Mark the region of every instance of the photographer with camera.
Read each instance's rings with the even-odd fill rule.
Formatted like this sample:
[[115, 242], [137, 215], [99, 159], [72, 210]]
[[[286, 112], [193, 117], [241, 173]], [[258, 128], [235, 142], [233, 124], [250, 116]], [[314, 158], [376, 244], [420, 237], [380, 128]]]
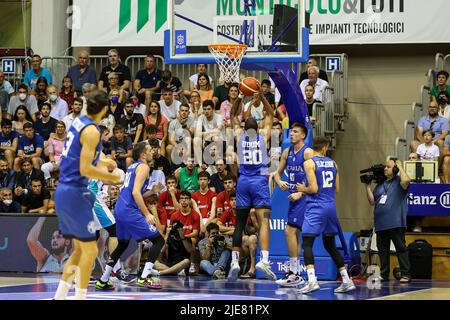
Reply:
[[230, 260], [232, 246], [230, 242], [226, 242], [224, 235], [220, 234], [219, 227], [216, 223], [211, 223], [206, 226], [207, 236], [199, 242], [199, 249], [201, 257], [200, 268], [203, 271], [212, 276], [213, 279], [226, 279], [226, 270], [228, 267]]
[[[365, 175], [361, 176], [361, 182], [365, 183], [368, 200], [371, 206], [374, 206], [374, 222], [381, 267], [381, 281], [388, 281], [390, 270], [390, 245], [391, 239], [394, 245], [400, 266], [401, 277], [399, 283], [408, 283], [411, 281], [410, 272], [410, 266], [407, 248], [405, 239], [407, 208], [407, 191], [410, 183], [410, 179], [404, 170], [400, 160], [392, 158], [386, 161], [384, 168], [383, 176], [381, 176], [380, 165], [376, 165], [369, 169], [361, 171], [361, 173], [372, 171], [373, 175]], [[371, 185], [372, 181], [376, 181], [376, 185], [372, 192]]]

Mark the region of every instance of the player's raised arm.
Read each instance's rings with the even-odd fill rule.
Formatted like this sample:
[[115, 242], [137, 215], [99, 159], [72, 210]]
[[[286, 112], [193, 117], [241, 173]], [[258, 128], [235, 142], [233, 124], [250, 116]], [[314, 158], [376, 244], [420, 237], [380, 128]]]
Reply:
[[262, 90], [262, 88], [260, 88], [259, 95], [264, 107], [265, 115], [264, 120], [264, 124], [263, 128], [268, 131], [268, 136], [270, 136], [270, 130], [272, 129], [273, 121], [273, 110], [270, 104], [267, 100]]
[[94, 166], [93, 161], [95, 156], [97, 144], [100, 139], [100, 133], [94, 126], [90, 125], [85, 128], [82, 132], [80, 138], [80, 143], [82, 144], [82, 148], [80, 156], [80, 174], [87, 177], [92, 179], [105, 180], [110, 181], [115, 183], [120, 181], [120, 175], [115, 173], [110, 173], [101, 166]]
[[314, 160], [310, 159], [306, 161], [305, 160], [304, 166], [308, 183], [308, 187], [307, 187], [303, 184], [297, 183], [297, 188], [299, 192], [301, 192], [309, 194], [314, 194], [318, 192], [318, 186], [317, 179], [315, 173], [315, 165]]
[[42, 267], [47, 259], [49, 255], [49, 251], [41, 244], [39, 240], [39, 236], [46, 218], [47, 217], [40, 217], [30, 231], [27, 237], [27, 244], [29, 248], [30, 252], [37, 262], [37, 266], [36, 270], [39, 271]]

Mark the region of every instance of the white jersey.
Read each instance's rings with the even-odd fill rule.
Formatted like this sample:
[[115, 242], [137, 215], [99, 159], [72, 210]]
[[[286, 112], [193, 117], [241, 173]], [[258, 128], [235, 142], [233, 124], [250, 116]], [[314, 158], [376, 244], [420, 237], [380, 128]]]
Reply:
[[69, 258], [69, 255], [67, 254], [64, 255], [60, 262], [58, 262], [58, 259], [52, 254], [50, 255], [49, 255], [46, 261], [39, 271], [38, 269], [37, 272], [52, 272], [59, 273], [63, 271], [64, 266], [66, 262]]

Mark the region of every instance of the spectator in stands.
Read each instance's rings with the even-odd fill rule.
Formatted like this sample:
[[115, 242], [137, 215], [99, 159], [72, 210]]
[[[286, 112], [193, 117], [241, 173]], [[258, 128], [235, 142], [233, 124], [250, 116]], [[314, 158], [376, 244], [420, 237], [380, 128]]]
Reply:
[[218, 194], [216, 200], [216, 210], [215, 218], [220, 219], [222, 213], [232, 209], [231, 203], [230, 200], [230, 196], [232, 192], [236, 192], [236, 179], [233, 175], [229, 174], [223, 179], [225, 190], [219, 193]]
[[165, 176], [168, 176], [172, 174], [172, 171], [170, 163], [168, 159], [160, 153], [160, 146], [159, 141], [157, 138], [153, 138], [148, 140], [149, 145], [152, 149], [153, 159], [155, 162], [155, 169], [160, 170], [163, 172]]
[[59, 166], [63, 151], [66, 138], [66, 127], [63, 121], [57, 121], [55, 127], [55, 133], [52, 133], [48, 141], [48, 156], [50, 161], [46, 163], [41, 166], [41, 170], [43, 171], [46, 182], [46, 186], [50, 187], [54, 186], [51, 180], [50, 180], [52, 172], [59, 170]]
[[233, 106], [234, 103], [238, 97], [239, 93], [239, 86], [236, 84], [231, 84], [228, 88], [228, 96], [226, 100], [221, 103], [220, 108], [220, 115], [223, 117], [225, 126], [228, 127], [226, 128], [231, 127], [231, 110]]
[[217, 86], [214, 89], [213, 96], [212, 100], [214, 101], [215, 109], [218, 110], [219, 110], [222, 103], [227, 99], [228, 95], [229, 88], [231, 84], [232, 83], [225, 82], [224, 84]]
[[148, 161], [148, 164], [150, 169], [148, 183], [147, 190], [149, 190], [153, 193], [158, 195], [162, 192], [166, 191], [166, 185], [165, 176], [162, 170], [155, 169], [155, 162], [152, 158], [152, 160]]
[[[200, 96], [200, 99], [202, 103], [207, 100], [212, 100], [213, 96], [213, 89], [211, 83], [207, 74], [199, 74], [198, 79], [198, 81], [195, 89], [199, 92]], [[220, 105], [217, 107], [220, 108]]]
[[309, 84], [308, 83], [305, 87], [305, 101], [307, 108], [308, 116], [311, 117], [312, 117], [312, 112], [314, 103], [321, 103], [321, 101], [316, 100], [314, 97], [315, 90], [313, 85]]
[[[250, 258], [250, 263], [247, 272], [240, 277], [243, 278], [255, 278], [256, 273], [256, 252], [258, 240], [256, 234], [255, 230], [253, 230], [251, 217], [249, 215], [247, 222], [243, 235], [241, 249], [242, 247], [242, 253], [239, 258], [243, 260]], [[236, 201], [236, 196], [235, 192], [231, 192], [229, 196], [231, 208], [223, 213], [218, 221], [217, 219], [217, 224], [221, 233], [231, 238], [233, 236], [237, 222]]]
[[47, 88], [48, 86], [47, 79], [44, 77], [39, 77], [37, 81], [36, 86], [35, 88], [31, 90], [30, 94], [36, 97], [37, 101], [38, 108], [42, 106], [42, 104], [48, 100]]
[[42, 137], [44, 141], [44, 152], [47, 157], [48, 155], [48, 141], [50, 137], [50, 134], [55, 132], [56, 124], [58, 120], [54, 119], [51, 115], [50, 111], [51, 107], [50, 108], [50, 103], [46, 102], [41, 107], [41, 116], [33, 125], [34, 131]]
[[32, 62], [31, 60], [32, 69], [31, 69], [26, 72], [25, 72], [23, 84], [24, 82], [30, 89], [34, 89], [36, 87], [37, 81], [40, 77], [44, 77], [47, 81], [48, 85], [52, 83], [52, 78], [51, 71], [45, 68], [41, 67], [42, 60], [40, 56], [36, 54], [32, 56]]
[[67, 102], [62, 99], [58, 96], [58, 90], [55, 86], [51, 85], [50, 84], [47, 88], [47, 94], [48, 98], [47, 103], [50, 103], [51, 109], [51, 114], [50, 112], [51, 117], [57, 120], [62, 120], [69, 112], [69, 110]]
[[247, 119], [250, 117], [252, 117], [257, 121], [259, 126], [261, 127], [263, 123], [263, 121], [265, 117], [264, 105], [260, 97], [260, 93], [255, 93], [252, 98], [252, 100], [245, 104], [244, 107], [244, 118]]
[[156, 194], [151, 194], [145, 198], [144, 199], [146, 203], [146, 205], [150, 212], [155, 218], [156, 226], [159, 231], [163, 237], [166, 237], [167, 223], [167, 216], [166, 212], [164, 208], [158, 205], [158, 195]]
[[72, 110], [72, 113], [68, 114], [65, 118], [64, 116], [63, 122], [65, 123], [66, 129], [68, 132], [70, 128], [72, 124], [72, 123], [75, 119], [76, 118], [81, 115], [82, 105], [83, 107], [83, 100], [80, 98], [78, 97], [74, 99]]
[[447, 81], [449, 77], [449, 73], [444, 70], [442, 70], [437, 73], [436, 77], [437, 81], [437, 85], [432, 88], [430, 92], [435, 101], [438, 99], [441, 92], [444, 91], [450, 96], [450, 85], [447, 85]]
[[167, 191], [162, 192], [158, 197], [158, 206], [164, 207], [166, 211], [167, 217], [170, 220], [172, 215], [176, 210], [182, 208], [179, 202], [181, 191], [176, 188], [177, 184], [177, 180], [174, 175], [166, 176], [166, 183]]
[[162, 115], [166, 117], [169, 121], [176, 119], [181, 103], [180, 101], [174, 99], [173, 92], [168, 88], [164, 88], [166, 89], [161, 90], [161, 95], [162, 99], [158, 102], [160, 106]]
[[183, 224], [186, 237], [191, 238], [193, 245], [196, 246], [198, 242], [198, 239], [200, 227], [200, 220], [199, 213], [192, 209], [191, 198], [191, 193], [188, 191], [181, 191], [180, 196], [180, 204], [181, 208], [177, 210], [171, 215], [170, 220], [170, 226], [174, 225], [175, 221], [179, 221]]
[[228, 269], [230, 261], [232, 245], [230, 241], [226, 241], [226, 239], [219, 231], [219, 226], [215, 223], [210, 223], [206, 228], [207, 232], [206, 237], [200, 241], [198, 245], [201, 257], [200, 270], [210, 275], [214, 279], [226, 279], [226, 270]]
[[18, 201], [13, 200], [13, 194], [10, 188], [6, 187], [2, 187], [0, 191], [0, 201], [1, 199], [0, 207], [0, 213], [22, 213], [22, 209], [20, 203], [16, 202]]
[[76, 92], [78, 96], [81, 96], [83, 92], [82, 91], [83, 85], [87, 83], [92, 84], [97, 84], [97, 80], [96, 73], [95, 69], [88, 64], [89, 60], [89, 53], [85, 50], [79, 51], [78, 60], [78, 65], [73, 66], [69, 68], [67, 75], [71, 78]]
[[10, 168], [7, 159], [3, 157], [0, 157], [0, 188], [9, 188], [10, 190], [14, 189], [14, 188], [16, 181], [16, 176], [15, 171]]
[[184, 89], [183, 91], [182, 84], [179, 78], [177, 77], [172, 76], [172, 74], [170, 70], [166, 70], [162, 72], [162, 77], [157, 86], [162, 90], [166, 88], [170, 89], [173, 92], [175, 99], [180, 100], [183, 95]]
[[108, 85], [108, 78], [111, 73], [115, 73], [118, 77], [118, 85], [125, 93], [130, 91], [131, 87], [131, 74], [129, 68], [125, 65], [121, 63], [120, 57], [119, 53], [117, 49], [110, 49], [108, 52], [108, 57], [109, 65], [105, 66], [102, 70], [99, 79], [98, 84], [98, 88], [102, 91], [107, 83]]
[[[199, 210], [202, 218], [201, 223], [201, 229], [207, 226], [215, 219], [214, 214], [215, 213], [216, 193], [210, 190], [208, 186], [210, 182], [210, 173], [203, 171], [198, 174], [198, 179], [200, 187], [196, 192], [192, 194], [192, 198], [196, 203]], [[206, 230], [200, 230], [204, 232]]]
[[51, 197], [50, 193], [44, 186], [43, 188], [42, 182], [38, 179], [32, 179], [31, 184], [31, 190], [24, 197], [22, 203], [22, 213], [38, 213], [40, 214], [47, 213], [48, 203]]
[[441, 179], [441, 183], [450, 184], [450, 134], [446, 136], [443, 151], [442, 157], [443, 155], [442, 169], [443, 175]]
[[113, 90], [118, 92], [119, 94], [119, 102], [122, 103], [126, 100], [127, 100], [127, 95], [125, 94], [125, 90], [122, 89], [119, 85], [119, 77], [116, 73], [112, 72], [108, 74], [108, 81], [107, 86], [102, 90], [105, 90], [109, 95]]
[[7, 119], [3, 119], [1, 123], [0, 142], [0, 157], [5, 157], [8, 163], [9, 168], [13, 167], [14, 158], [15, 158], [17, 151], [19, 136], [19, 132], [12, 130], [12, 124], [11, 120]]
[[417, 124], [416, 131], [416, 140], [411, 141], [410, 145], [412, 152], [416, 152], [417, 148], [419, 144], [424, 143], [423, 135], [424, 131], [431, 130], [433, 133], [433, 143], [437, 145], [441, 150], [443, 147], [443, 143], [445, 138], [450, 130], [450, 126], [448, 120], [438, 115], [438, 107], [437, 103], [433, 100], [429, 102], [428, 111], [428, 115], [420, 118]]
[[448, 103], [450, 96], [447, 92], [443, 91], [441, 91], [437, 100], [439, 108], [439, 116], [441, 116], [449, 120], [450, 123], [450, 106]]
[[41, 155], [43, 151], [44, 145], [44, 141], [42, 137], [34, 132], [33, 126], [30, 122], [23, 125], [24, 129], [24, 135], [19, 139], [18, 146], [18, 152], [17, 157], [14, 162], [14, 170], [19, 171], [21, 161], [25, 158], [30, 158], [35, 169], [40, 170], [42, 164], [42, 160]]
[[68, 106], [69, 112], [72, 112], [72, 108], [74, 101], [74, 100], [77, 96], [73, 87], [72, 79], [70, 77], [66, 76], [63, 79], [62, 86], [59, 93], [59, 97], [66, 102]]
[[197, 147], [205, 146], [212, 142], [221, 142], [225, 141], [225, 128], [224, 121], [223, 117], [219, 114], [214, 112], [214, 104], [212, 100], [207, 100], [202, 103], [203, 113], [197, 120], [194, 141], [194, 146]]
[[275, 111], [275, 96], [271, 91], [271, 81], [268, 79], [263, 79], [261, 83], [261, 88], [264, 95], [271, 106], [273, 111], [274, 109]]
[[236, 181], [236, 177], [234, 177], [232, 173], [227, 169], [227, 166], [222, 158], [218, 158], [215, 162], [216, 163], [217, 173], [211, 175], [211, 178], [209, 186], [211, 190], [218, 194], [224, 191], [225, 191], [224, 180], [228, 175], [232, 176]]
[[45, 185], [45, 180], [43, 172], [40, 170], [33, 168], [31, 158], [23, 158], [20, 162], [20, 171], [16, 175], [16, 184], [14, 190], [14, 195], [16, 200], [20, 203], [22, 203], [23, 197], [29, 192], [31, 192], [31, 181], [37, 179], [41, 180], [41, 185]]
[[102, 146], [102, 152], [106, 155], [110, 155], [111, 153], [111, 139], [109, 138], [110, 134], [110, 133], [109, 129], [102, 125], [99, 125], [100, 132], [101, 136]]
[[[310, 58], [307, 63], [306, 68], [307, 66], [307, 69], [312, 66], [314, 66], [318, 67], [318, 63], [316, 59], [312, 58]], [[319, 72], [319, 78], [327, 82], [328, 82], [328, 78], [327, 73], [323, 70], [320, 69]], [[300, 77], [299, 84], [304, 80], [308, 79], [308, 71], [306, 71], [302, 73]]]
[[193, 157], [188, 157], [185, 163], [187, 166], [177, 169], [174, 174], [176, 178], [179, 183], [181, 191], [187, 191], [191, 194], [197, 191], [200, 187], [198, 180], [198, 174], [203, 170], [196, 166]]
[[5, 81], [5, 76], [3, 72], [0, 70], [0, 105], [3, 116], [4, 117], [5, 117], [7, 112], [8, 112], [9, 101], [11, 96], [12, 96], [15, 91], [10, 82], [6, 80]]
[[110, 93], [109, 97], [110, 101], [109, 106], [109, 112], [114, 116], [115, 122], [116, 123], [118, 123], [121, 118], [124, 117], [125, 113], [123, 104], [119, 102], [119, 92], [116, 90], [112, 90]]
[[113, 128], [115, 127], [116, 123], [114, 115], [111, 113], [111, 109], [109, 107], [108, 110], [105, 115], [103, 119], [101, 121], [99, 125], [106, 127], [108, 132], [107, 137], [108, 140], [112, 138], [113, 134]]
[[82, 99], [83, 103], [82, 109], [81, 111], [81, 115], [87, 115], [87, 100], [90, 94], [90, 92], [96, 89], [96, 84], [84, 83], [82, 87], [82, 95], [80, 98]]
[[433, 133], [431, 130], [428, 130], [424, 131], [423, 136], [424, 143], [420, 144], [417, 148], [417, 153], [420, 157], [420, 160], [433, 161], [438, 161], [439, 159], [439, 149], [433, 142]]
[[23, 136], [24, 132], [24, 125], [27, 123], [33, 123], [33, 121], [32, 117], [29, 113], [27, 108], [25, 106], [21, 105], [16, 108], [12, 123], [12, 129], [13, 131], [17, 131], [19, 133], [19, 137]]
[[189, 231], [180, 220], [175, 222], [167, 228], [167, 235], [165, 244], [162, 250], [162, 257], [167, 258], [156, 261], [155, 266], [156, 270], [160, 271], [160, 275], [179, 274], [190, 266], [190, 256], [195, 249], [192, 243], [192, 239], [185, 234]]
[[138, 113], [134, 113], [134, 106], [132, 101], [127, 101], [125, 105], [125, 109], [126, 115], [119, 120], [118, 122], [125, 130], [126, 135], [132, 139], [133, 145], [135, 145], [142, 140], [144, 123], [144, 120], [142, 115]]
[[174, 162], [174, 158], [172, 156], [172, 150], [175, 150], [176, 146], [184, 141], [186, 143], [185, 148], [191, 145], [192, 138], [194, 134], [195, 124], [195, 118], [190, 114], [189, 110], [189, 106], [186, 104], [181, 104], [179, 108], [178, 115], [175, 119], [170, 122], [168, 130], [168, 143], [166, 149], [166, 154], [171, 161]]
[[420, 159], [419, 155], [415, 152], [411, 152], [413, 153], [410, 153], [408, 157], [408, 161], [419, 161]]
[[202, 105], [199, 92], [198, 91], [194, 89], [194, 90], [190, 92], [190, 94], [189, 105], [191, 109], [191, 113], [195, 118], [196, 120], [202, 113]]
[[[387, 181], [378, 183], [372, 192], [370, 181], [366, 186], [367, 197], [370, 205], [374, 206], [374, 221], [377, 243], [381, 266], [381, 281], [388, 281], [390, 273], [390, 244], [392, 240], [395, 247], [397, 256], [400, 266], [401, 278], [399, 279], [400, 283], [408, 283], [411, 281], [410, 270], [410, 264], [406, 245], [405, 236], [407, 208], [408, 188], [410, 183], [410, 179], [404, 170], [402, 164], [399, 160], [387, 160], [384, 172]], [[397, 175], [396, 169], [401, 175]]]
[[113, 132], [114, 136], [111, 139], [111, 158], [116, 161], [119, 168], [126, 171], [129, 165], [131, 165], [133, 161], [132, 156], [133, 143], [131, 137], [125, 135], [125, 130], [122, 125], [119, 124], [114, 127]]
[[305, 92], [305, 88], [307, 84], [309, 84], [313, 85], [314, 89], [314, 98], [318, 101], [323, 101], [322, 98], [322, 94], [324, 90], [328, 85], [328, 82], [319, 78], [319, 72], [320, 72], [319, 68], [315, 66], [312, 66], [308, 68], [308, 79], [303, 80], [300, 84], [300, 88], [302, 92], [304, 97], [306, 96]]
[[134, 89], [139, 95], [140, 100], [145, 101], [145, 105], [149, 105], [152, 100], [159, 100], [160, 87], [159, 89], [158, 84], [162, 77], [162, 72], [155, 65], [155, 59], [153, 55], [149, 54], [145, 59], [145, 69], [137, 72], [134, 83]]
[[[150, 104], [148, 114], [144, 119], [146, 125], [155, 125], [157, 129], [156, 138], [159, 140], [161, 153], [165, 157], [166, 149], [166, 143], [168, 135], [168, 129], [169, 123], [166, 117], [162, 115], [160, 105], [158, 101], [152, 101]], [[144, 134], [144, 139], [149, 139], [145, 136]]]
[[11, 98], [9, 104], [8, 108], [8, 112], [10, 115], [14, 115], [18, 106], [24, 105], [28, 111], [31, 115], [34, 122], [36, 119], [36, 115], [39, 111], [37, 101], [35, 96], [28, 94], [28, 88], [26, 84], [21, 84], [18, 89], [18, 95]]
[[[197, 88], [196, 87], [198, 82], [198, 78], [200, 74], [207, 74], [207, 65], [205, 64], [197, 64], [197, 73], [194, 74], [189, 77], [189, 79], [190, 85], [189, 90], [192, 91]], [[213, 82], [213, 78], [209, 76], [209, 80], [212, 85]]]
[[134, 107], [135, 105], [134, 113], [140, 113], [144, 118], [146, 117], [148, 113], [147, 110], [147, 106], [141, 102], [138, 96], [139, 95], [134, 95], [130, 96], [130, 98], [131, 102], [132, 100]]

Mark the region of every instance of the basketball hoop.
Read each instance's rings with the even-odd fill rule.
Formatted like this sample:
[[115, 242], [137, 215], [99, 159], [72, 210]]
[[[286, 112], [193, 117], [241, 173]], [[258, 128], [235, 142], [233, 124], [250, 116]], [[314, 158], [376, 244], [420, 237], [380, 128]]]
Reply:
[[241, 44], [212, 44], [208, 46], [209, 50], [214, 57], [219, 67], [220, 73], [220, 81], [228, 83], [239, 83], [240, 81], [239, 72], [242, 59], [244, 55], [247, 50], [247, 45]]

